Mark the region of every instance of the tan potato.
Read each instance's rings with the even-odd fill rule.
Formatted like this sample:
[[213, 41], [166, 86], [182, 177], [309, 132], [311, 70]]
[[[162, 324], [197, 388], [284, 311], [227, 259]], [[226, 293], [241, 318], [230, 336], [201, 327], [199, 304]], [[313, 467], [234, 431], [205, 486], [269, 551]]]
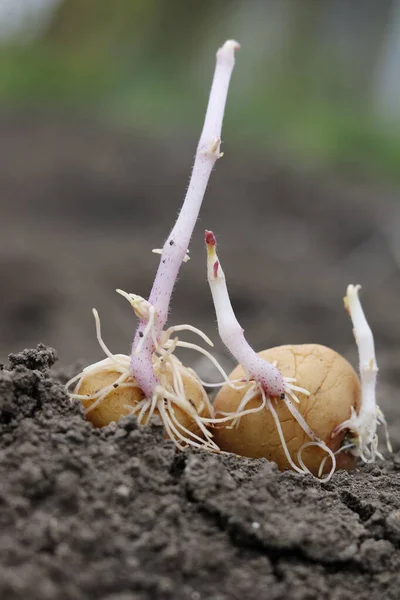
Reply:
[[[141, 389], [137, 387], [118, 387], [114, 390], [110, 391], [97, 407], [87, 413], [88, 420], [92, 422], [95, 427], [103, 427], [113, 421], [118, 422], [120, 418], [129, 414], [129, 407], [134, 407], [140, 401], [144, 399], [144, 395]], [[199, 415], [203, 417], [210, 417], [206, 393], [203, 387], [196, 377], [187, 369], [181, 365], [181, 372], [185, 396], [191, 405], [195, 407]], [[84, 377], [75, 392], [81, 395], [91, 395], [116, 381], [121, 374], [116, 371], [110, 371], [104, 370]], [[201, 433], [193, 418], [178, 406], [174, 405], [175, 414], [180, 424], [201, 437]], [[86, 410], [95, 400], [81, 400]], [[129, 377], [124, 383], [132, 383], [133, 379]], [[167, 376], [168, 380], [172, 380], [172, 376]]]
[[[113, 421], [118, 422], [121, 417], [128, 415], [130, 411], [124, 405], [133, 407], [145, 397], [141, 389], [137, 387], [117, 387], [116, 389], [108, 393], [106, 397], [98, 404], [98, 406], [87, 413], [87, 418], [96, 427], [104, 427]], [[112, 384], [121, 376], [121, 372], [105, 370], [84, 376], [76, 390], [76, 393], [89, 396]], [[87, 409], [96, 401], [88, 399], [82, 401], [84, 408]], [[128, 378], [125, 383], [132, 383], [132, 378]]]
[[[269, 362], [278, 361], [278, 367], [284, 376], [296, 378], [296, 385], [308, 390], [311, 395], [297, 394], [300, 402], [296, 407], [315, 434], [334, 451], [338, 450], [345, 435], [345, 431], [332, 439], [331, 435], [335, 428], [350, 417], [352, 407], [359, 412], [361, 392], [359, 378], [351, 365], [339, 354], [324, 346], [313, 344], [280, 346], [260, 352], [260, 356]], [[273, 417], [266, 407], [264, 410], [242, 417], [237, 428], [230, 429], [225, 426], [215, 430], [214, 439], [221, 449], [241, 455], [255, 458], [264, 457], [276, 463], [281, 470], [289, 468]], [[280, 421], [287, 446], [293, 460], [298, 465], [297, 452], [302, 445], [310, 440], [281, 399], [272, 399]], [[214, 403], [215, 410], [234, 412], [239, 405], [250, 384], [244, 390], [234, 390], [226, 385], [219, 392]], [[317, 474], [321, 461], [328, 454], [318, 447], [313, 446], [305, 449], [301, 456], [312, 473]], [[355, 466], [355, 457], [343, 452], [337, 455], [337, 469], [349, 469]], [[239, 364], [230, 375], [230, 379], [237, 379], [245, 376], [243, 369]], [[262, 396], [257, 396], [245, 408], [252, 408], [260, 405]], [[331, 462], [328, 458], [323, 472], [330, 471]]]

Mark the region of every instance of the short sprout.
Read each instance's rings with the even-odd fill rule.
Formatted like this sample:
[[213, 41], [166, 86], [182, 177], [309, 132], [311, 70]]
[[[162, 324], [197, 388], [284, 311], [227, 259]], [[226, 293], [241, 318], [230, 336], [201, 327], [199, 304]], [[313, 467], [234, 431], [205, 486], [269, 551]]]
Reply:
[[385, 418], [383, 413], [376, 404], [376, 384], [378, 369], [375, 354], [374, 338], [370, 327], [366, 319], [359, 297], [360, 286], [349, 285], [344, 300], [345, 307], [352, 321], [354, 334], [359, 354], [359, 369], [361, 381], [361, 406], [358, 412], [353, 410], [350, 417], [338, 426], [333, 435], [344, 431], [348, 432], [348, 443], [347, 450], [365, 462], [374, 462], [376, 457], [383, 458], [378, 449], [377, 425], [381, 424], [385, 427], [387, 448], [391, 453], [392, 449]]

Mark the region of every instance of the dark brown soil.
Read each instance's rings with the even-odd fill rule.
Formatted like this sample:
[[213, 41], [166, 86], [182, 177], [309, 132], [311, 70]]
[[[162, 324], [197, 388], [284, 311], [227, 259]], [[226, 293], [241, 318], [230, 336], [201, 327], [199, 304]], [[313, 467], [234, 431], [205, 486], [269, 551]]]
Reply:
[[[132, 418], [101, 431], [92, 429], [76, 406], [71, 405], [58, 378], [49, 375], [54, 354], [45, 347], [12, 356], [10, 364], [0, 374], [0, 596], [2, 600], [159, 599], [215, 600], [246, 599], [331, 600], [398, 599], [400, 584], [400, 424], [399, 382], [400, 212], [396, 192], [366, 183], [341, 183], [279, 165], [269, 157], [254, 158], [226, 145], [226, 157], [217, 165], [191, 248], [191, 261], [182, 268], [170, 322], [192, 322], [216, 339], [215, 319], [205, 276], [203, 228], [212, 228], [218, 236], [220, 256], [230, 283], [232, 302], [251, 342], [258, 349], [286, 343], [320, 342], [342, 352], [356, 365], [355, 347], [342, 299], [348, 283], [362, 283], [365, 308], [376, 338], [380, 370], [379, 399], [390, 425], [395, 454], [386, 460], [350, 473], [338, 472], [328, 485], [291, 473], [281, 474], [265, 460], [252, 460], [188, 451], [178, 455], [157, 426], [140, 431]], [[161, 245], [179, 207], [187, 180], [195, 145], [154, 143], [87, 125], [20, 117], [0, 119], [0, 180], [1, 184], [0, 267], [3, 283], [0, 298], [0, 357], [42, 341], [57, 348], [63, 368], [81, 358], [86, 363], [103, 357], [96, 343], [90, 308], [99, 308], [106, 340], [115, 351], [127, 353], [135, 323], [130, 307], [113, 291], [118, 287], [147, 296], [158, 260], [150, 250]], [[189, 354], [185, 359], [205, 376], [212, 376], [206, 363]], [[228, 369], [231, 362], [217, 343], [216, 353]]]
[[0, 373], [1, 408], [0, 517], [0, 597], [5, 600], [156, 599], [175, 600], [290, 599], [347, 600], [397, 599], [400, 582], [400, 453], [388, 460], [350, 473], [338, 472], [329, 484], [322, 485], [310, 478], [291, 473], [281, 473], [269, 462], [191, 451], [178, 453], [171, 442], [165, 441], [160, 427], [138, 429], [134, 418], [125, 418], [120, 424], [96, 431], [84, 420], [79, 407], [71, 405], [61, 384], [51, 377], [48, 368], [54, 360], [54, 352], [43, 347], [11, 356], [11, 368]]

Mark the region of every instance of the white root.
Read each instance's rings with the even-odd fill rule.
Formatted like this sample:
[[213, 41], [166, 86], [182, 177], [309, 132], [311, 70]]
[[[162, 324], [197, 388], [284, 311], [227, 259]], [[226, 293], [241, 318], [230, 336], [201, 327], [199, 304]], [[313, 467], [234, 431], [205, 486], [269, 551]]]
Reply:
[[266, 404], [266, 400], [262, 399], [262, 401], [259, 406], [249, 409], [245, 408], [248, 403], [258, 395], [259, 395], [259, 391], [258, 387], [254, 384], [248, 391], [245, 395], [240, 405], [236, 411], [227, 413], [220, 411], [216, 414], [221, 414], [225, 417], [201, 418], [203, 422], [211, 425], [215, 424], [226, 423], [230, 421], [232, 427], [236, 424], [239, 419], [246, 415], [254, 413], [259, 412], [265, 408]]
[[[160, 255], [162, 255], [163, 251], [163, 249], [161, 248], [155, 248], [157, 249], [152, 249], [152, 253]], [[189, 249], [187, 249], [186, 254], [183, 259], [183, 262], [187, 263], [190, 259], [189, 253]]]
[[[226, 384], [235, 389], [235, 387], [230, 380], [228, 376], [222, 367], [215, 358], [208, 351], [197, 345], [192, 343], [180, 341], [176, 344], [179, 347], [195, 350], [207, 357], [213, 364], [217, 369], [225, 380]], [[169, 347], [170, 342], [166, 342], [165, 347]]]
[[183, 331], [185, 330], [190, 331], [196, 334], [204, 340], [209, 346], [213, 347], [214, 345], [208, 336], [198, 328], [187, 324], [183, 324], [185, 325], [171, 326], [164, 332], [167, 336], [168, 339], [172, 333]]
[[[297, 459], [300, 466], [299, 468], [294, 462], [287, 447], [279, 419], [272, 402], [269, 398], [268, 400], [268, 407], [274, 419], [285, 455], [292, 468], [297, 472], [303, 475], [308, 474], [322, 483], [330, 480], [336, 469], [336, 461], [335, 456], [331, 449], [321, 440], [318, 439], [307, 426], [304, 430], [307, 434], [307, 428], [312, 433], [313, 437], [312, 441], [304, 443], [299, 449], [297, 453]], [[320, 467], [317, 477], [311, 472], [305, 464], [302, 458], [302, 453], [304, 449], [311, 446], [321, 447], [320, 448], [327, 452], [332, 461], [332, 466], [330, 471], [326, 477], [322, 478], [321, 477], [325, 461], [322, 467]], [[293, 415], [298, 421], [297, 417], [302, 415]]]
[[104, 342], [101, 335], [101, 327], [100, 320], [98, 312], [94, 307], [92, 311], [95, 321], [96, 330], [96, 334], [97, 340], [100, 346], [108, 358], [112, 361], [118, 364], [118, 359], [113, 355]]
[[287, 408], [294, 418], [298, 423], [309, 438], [314, 442], [318, 443], [323, 444], [323, 443], [307, 424], [304, 418], [301, 414], [293, 404], [286, 394], [283, 400]]
[[[307, 442], [300, 447], [297, 454], [297, 459], [299, 463], [305, 472], [315, 477], [307, 467], [304, 462], [302, 458], [302, 452], [308, 447], [314, 446], [319, 447], [323, 450], [327, 452], [328, 456], [323, 459], [320, 466], [318, 473], [318, 478], [321, 483], [325, 483], [329, 481], [332, 477], [335, 472], [336, 468], [336, 459], [335, 454], [327, 445], [320, 441], [311, 441]], [[325, 463], [328, 457], [330, 457], [332, 462], [331, 470], [329, 472], [326, 476], [322, 478], [322, 474]]]
[[[200, 379], [201, 382], [204, 387], [212, 388], [216, 388], [224, 386], [227, 382], [226, 381], [214, 383], [210, 382], [206, 382]], [[245, 388], [248, 384], [247, 380], [243, 381], [243, 379], [237, 379], [235, 380], [230, 380], [230, 383], [233, 384], [239, 383], [243, 383], [243, 384], [239, 386], [233, 385], [229, 386], [235, 389], [240, 390]]]
[[[305, 471], [298, 467], [294, 462], [291, 456], [286, 443], [279, 417], [274, 407], [270, 398], [267, 398], [267, 405], [273, 417], [278, 433], [286, 458], [293, 470], [301, 474], [305, 474]], [[263, 397], [265, 397], [265, 393], [263, 389], [261, 390]]]
[[[198, 351], [210, 359], [225, 379], [225, 383], [229, 383], [229, 378], [216, 359], [206, 350], [195, 344], [180, 341], [177, 337], [170, 339], [173, 333], [187, 330], [197, 334], [207, 343], [212, 346], [212, 341], [200, 330], [190, 325], [173, 326], [162, 332], [159, 340], [155, 339], [155, 313], [152, 306], [139, 296], [116, 290], [127, 299], [141, 319], [146, 314], [148, 322], [143, 338], [151, 335], [154, 339], [155, 352], [153, 356], [153, 368], [160, 382], [151, 399], [146, 398], [138, 402], [134, 407], [128, 405], [124, 406], [130, 413], [136, 415], [139, 424], [148, 425], [155, 412], [159, 415], [168, 435], [180, 450], [187, 445], [215, 452], [220, 451], [207, 427], [209, 420], [198, 413], [205, 409], [213, 417], [213, 408], [206, 392], [200, 406], [196, 409], [185, 396], [184, 385], [182, 376], [183, 372], [201, 384], [200, 380], [192, 369], [185, 369], [174, 354], [177, 347], [185, 347]], [[98, 312], [93, 308], [97, 339], [102, 350], [106, 354], [106, 358], [87, 367], [80, 373], [68, 381], [66, 385], [71, 400], [92, 401], [85, 413], [89, 413], [98, 407], [111, 392], [115, 391], [116, 386], [124, 388], [139, 388], [138, 384], [132, 377], [130, 362], [130, 357], [122, 354], [113, 354], [103, 340], [101, 333], [101, 325]], [[79, 389], [85, 378], [101, 372], [115, 372], [120, 374], [116, 380], [92, 394], [79, 394]], [[194, 421], [204, 437], [201, 437], [181, 424], [175, 414], [175, 406], [188, 415]], [[169, 373], [172, 377], [172, 383], [168, 378]]]

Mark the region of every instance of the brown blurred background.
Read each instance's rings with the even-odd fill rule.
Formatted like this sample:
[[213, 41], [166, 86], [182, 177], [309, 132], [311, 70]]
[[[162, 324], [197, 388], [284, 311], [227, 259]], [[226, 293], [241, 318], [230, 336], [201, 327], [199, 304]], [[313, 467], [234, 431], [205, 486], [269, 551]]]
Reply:
[[[400, 1], [348, 0], [113, 0], [0, 0], [0, 357], [43, 341], [58, 349], [62, 366], [81, 358], [86, 362], [103, 358], [95, 338], [91, 307], [99, 308], [105, 340], [115, 352], [128, 352], [136, 320], [127, 302], [115, 293], [116, 287], [147, 296], [159, 260], [150, 250], [163, 244], [184, 196], [201, 127], [218, 46], [230, 36], [242, 43], [232, 81], [223, 133], [225, 157], [216, 165], [191, 246], [191, 261], [183, 266], [174, 297], [170, 323], [188, 322], [202, 328], [216, 341], [215, 317], [205, 276], [204, 228], [212, 228], [218, 236], [220, 256], [229, 282], [233, 304], [251, 343], [258, 349], [285, 343], [318, 342], [332, 347], [356, 361], [350, 323], [341, 302], [348, 283], [362, 283], [364, 305], [376, 337], [383, 403], [395, 400], [395, 387], [399, 381], [400, 229]], [[232, 363], [218, 343], [216, 352], [227, 367]], [[196, 355], [189, 358], [204, 373], [209, 369]]]

